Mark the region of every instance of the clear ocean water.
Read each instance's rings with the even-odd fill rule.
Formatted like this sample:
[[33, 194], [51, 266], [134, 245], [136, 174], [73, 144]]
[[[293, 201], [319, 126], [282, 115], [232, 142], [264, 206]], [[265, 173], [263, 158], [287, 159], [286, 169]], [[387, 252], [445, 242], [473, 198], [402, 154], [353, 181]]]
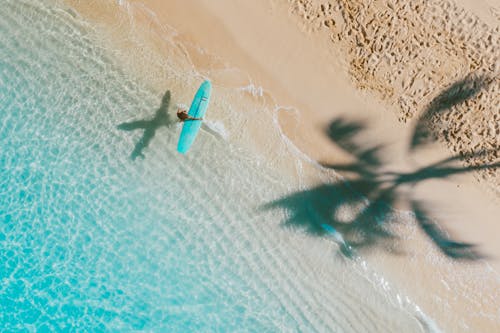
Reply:
[[[122, 71], [92, 39], [93, 30], [53, 1], [29, 1], [3, 0], [0, 25], [0, 332], [101, 331], [210, 332], [355, 332], [420, 331], [421, 327], [415, 313], [398, 304], [358, 267], [336, 255], [336, 244], [284, 229], [280, 225], [284, 212], [264, 211], [257, 208], [289, 189], [278, 174], [213, 133], [202, 131], [191, 153], [184, 157], [175, 152], [179, 128], [174, 124], [157, 127], [154, 136], [145, 139], [142, 129], [125, 131], [119, 127], [122, 123], [152, 118], [162, 104], [162, 98]], [[138, 146], [145, 157], [131, 158]]]

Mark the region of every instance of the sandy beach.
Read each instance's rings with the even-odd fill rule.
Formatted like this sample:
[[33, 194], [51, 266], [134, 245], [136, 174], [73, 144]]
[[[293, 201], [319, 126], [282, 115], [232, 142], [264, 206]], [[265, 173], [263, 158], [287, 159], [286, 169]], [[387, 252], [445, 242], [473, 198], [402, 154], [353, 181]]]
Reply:
[[[498, 242], [500, 207], [500, 109], [500, 5], [493, 0], [373, 1], [258, 0], [110, 1], [89, 1], [63, 0], [73, 11], [103, 29], [103, 43], [114, 42], [115, 57], [129, 71], [160, 92], [164, 89], [161, 57], [176, 58], [179, 68], [192, 68], [222, 89], [248, 88], [248, 103], [265, 106], [266, 114], [248, 115], [234, 122], [227, 112], [210, 113], [208, 119], [219, 121], [235, 136], [263, 156], [263, 164], [293, 160], [292, 171], [301, 170], [307, 177], [298, 181], [296, 190], [310, 189], [345, 178], [353, 182], [376, 184], [376, 191], [364, 193], [368, 199], [393, 190], [396, 198], [390, 203], [400, 214], [412, 216], [416, 224], [393, 227], [399, 237], [389, 245], [360, 249], [360, 253], [398, 290], [409, 296], [445, 332], [492, 332], [500, 330], [500, 246]], [[290, 154], [290, 159], [274, 160], [274, 140], [291, 142], [280, 154]], [[190, 92], [183, 94], [181, 81], [173, 102], [188, 103]], [[420, 219], [415, 203], [423, 203], [435, 223], [426, 218]], [[452, 252], [461, 246], [468, 252]]]

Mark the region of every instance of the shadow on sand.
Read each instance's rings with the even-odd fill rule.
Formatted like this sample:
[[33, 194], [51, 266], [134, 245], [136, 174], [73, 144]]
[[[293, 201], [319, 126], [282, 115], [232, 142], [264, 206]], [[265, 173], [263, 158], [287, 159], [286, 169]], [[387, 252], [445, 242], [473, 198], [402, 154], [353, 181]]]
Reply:
[[[341, 117], [333, 121], [327, 129], [327, 133], [332, 141], [354, 157], [355, 162], [347, 164], [322, 164], [326, 167], [353, 175], [352, 180], [320, 185], [310, 189], [294, 193], [264, 205], [263, 209], [283, 208], [288, 214], [283, 226], [303, 229], [314, 235], [331, 235], [340, 246], [342, 253], [349, 257], [354, 257], [357, 249], [364, 249], [377, 246], [395, 253], [400, 253], [401, 249], [396, 248], [396, 240], [401, 240], [394, 231], [394, 225], [401, 222], [394, 213], [393, 208], [397, 198], [400, 203], [403, 199], [413, 212], [420, 228], [444, 255], [454, 259], [473, 260], [484, 257], [476, 250], [475, 245], [453, 240], [442, 226], [430, 216], [424, 203], [412, 198], [412, 188], [429, 179], [445, 179], [455, 175], [481, 169], [498, 168], [500, 163], [466, 167], [459, 163], [464, 158], [471, 157], [490, 152], [478, 152], [467, 155], [451, 157], [406, 173], [380, 171], [382, 164], [379, 154], [382, 146], [373, 145], [368, 147], [362, 147], [355, 143], [355, 138], [365, 127], [361, 122], [349, 122]], [[476, 95], [484, 85], [484, 81], [474, 82], [467, 79], [457, 83], [434, 100], [424, 117], [441, 112]], [[421, 135], [420, 131], [427, 131], [419, 121], [415, 129], [413, 137]], [[412, 140], [410, 148], [422, 143]]]
[[160, 106], [157, 110], [153, 119], [149, 120], [141, 120], [123, 123], [117, 126], [120, 130], [130, 131], [138, 129], [143, 129], [144, 131], [143, 135], [136, 145], [131, 154], [132, 161], [139, 157], [144, 158], [143, 150], [148, 147], [149, 143], [155, 135], [157, 129], [163, 126], [168, 126], [174, 122], [168, 113], [168, 109], [171, 95], [169, 89], [164, 95]]
[[444, 117], [449, 112], [453, 106], [458, 105], [474, 97], [489, 86], [494, 80], [488, 77], [480, 76], [478, 77], [470, 75], [465, 78], [453, 84], [436, 97], [423, 112], [420, 116], [414, 129], [410, 145], [409, 146], [411, 151], [432, 141], [435, 135], [428, 125], [431, 119], [437, 117]]

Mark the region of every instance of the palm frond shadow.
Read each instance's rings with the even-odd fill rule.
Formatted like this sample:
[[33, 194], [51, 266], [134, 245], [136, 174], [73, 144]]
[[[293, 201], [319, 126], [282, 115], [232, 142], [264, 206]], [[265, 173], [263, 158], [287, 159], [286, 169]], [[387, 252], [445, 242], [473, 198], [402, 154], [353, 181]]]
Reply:
[[454, 241], [430, 218], [428, 213], [421, 202], [416, 201], [412, 201], [411, 206], [419, 225], [425, 233], [441, 250], [446, 256], [456, 259], [465, 259], [472, 260], [479, 259], [483, 257], [475, 248], [475, 244]]
[[489, 150], [468, 154], [459, 154], [442, 160], [427, 166], [421, 168], [411, 173], [397, 173], [389, 172], [385, 174], [394, 176], [394, 183], [396, 186], [403, 185], [413, 185], [431, 179], [445, 179], [457, 174], [467, 173], [478, 170], [493, 169], [500, 167], [500, 162], [481, 165], [476, 165], [465, 167], [454, 165], [454, 162], [461, 161], [468, 158], [472, 158], [493, 153], [493, 150]]
[[458, 105], [474, 97], [489, 86], [493, 81], [492, 79], [484, 76], [477, 77], [472, 75], [469, 75], [463, 79], [454, 83], [430, 102], [428, 107], [423, 112], [419, 118], [414, 128], [410, 145], [410, 150], [414, 150], [427, 144], [433, 140], [435, 136], [433, 132], [428, 125], [429, 120], [437, 115], [443, 115], [446, 113], [451, 112], [451, 108], [456, 105]]
[[170, 103], [171, 95], [170, 91], [167, 90], [162, 99], [161, 106], [157, 109], [153, 118], [123, 123], [117, 126], [118, 129], [126, 131], [132, 131], [138, 129], [143, 129], [144, 131], [142, 136], [135, 146], [131, 154], [131, 159], [134, 160], [138, 157], [144, 158], [143, 150], [148, 147], [148, 146], [155, 135], [157, 129], [163, 126], [168, 126], [174, 122], [171, 118], [168, 112], [168, 108]]
[[[364, 125], [358, 122], [351, 122], [341, 118], [333, 121], [327, 130], [327, 134], [338, 145], [355, 157], [355, 162], [348, 164], [322, 164], [337, 170], [346, 170], [356, 175], [352, 180], [319, 185], [313, 188], [296, 192], [261, 206], [265, 210], [281, 208], [287, 212], [284, 227], [299, 228], [313, 235], [319, 236], [330, 235], [340, 246], [341, 251], [349, 257], [353, 256], [357, 250], [378, 247], [396, 253], [403, 253], [402, 243], [395, 231], [394, 225], [400, 222], [393, 210], [396, 199], [405, 198], [402, 191], [403, 187], [407, 190], [426, 180], [436, 178], [447, 178], [457, 174], [465, 173], [480, 169], [498, 168], [500, 163], [468, 167], [461, 166], [456, 163], [465, 156], [454, 156], [406, 173], [390, 172], [380, 172], [381, 160], [378, 155], [381, 146], [361, 147], [354, 142], [354, 138], [363, 130]], [[446, 230], [425, 211], [425, 204], [409, 199], [409, 204], [421, 229], [444, 255], [454, 259], [473, 260], [483, 257], [476, 250], [474, 245], [454, 240], [447, 236]], [[485, 152], [479, 152], [464, 157], [472, 157]]]

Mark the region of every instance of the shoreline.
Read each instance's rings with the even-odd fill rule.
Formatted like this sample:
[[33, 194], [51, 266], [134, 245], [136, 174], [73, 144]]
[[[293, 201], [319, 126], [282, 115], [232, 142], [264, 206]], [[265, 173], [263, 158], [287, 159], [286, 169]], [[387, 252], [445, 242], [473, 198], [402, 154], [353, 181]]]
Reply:
[[[179, 5], [148, 1], [148, 7], [157, 17], [163, 17], [158, 23], [172, 26], [179, 34], [172, 38], [185, 46], [185, 51], [199, 72], [206, 73], [216, 66], [224, 69], [224, 62], [230, 62], [232, 66], [252, 75], [250, 83], [239, 75], [219, 78], [219, 83], [239, 87], [243, 83], [248, 83], [272, 93], [271, 104], [292, 106], [296, 112], [286, 112], [284, 107], [277, 110], [275, 116], [282, 131], [298, 149], [313, 159], [328, 164], [342, 164], [352, 162], [352, 156], [339, 146], [334, 145], [326, 133], [326, 129], [334, 119], [359, 120], [369, 125], [360, 142], [372, 144], [375, 136], [387, 147], [383, 153], [384, 170], [410, 171], [416, 164], [424, 166], [444, 156], [450, 156], [449, 151], [438, 145], [411, 161], [406, 158], [406, 146], [411, 134], [408, 126], [397, 121], [397, 108], [377, 99], [372, 93], [358, 91], [350, 79], [341, 48], [335, 49], [324, 33], [313, 34], [300, 28], [291, 14], [282, 14], [287, 7], [274, 1], [270, 7], [259, 0], [251, 5], [240, 3], [213, 3], [191, 0]], [[444, 225], [453, 229], [461, 240], [479, 243], [484, 251], [495, 257], [486, 260], [496, 273], [500, 272], [500, 248], [496, 243], [494, 237], [499, 227], [493, 222], [499, 208], [495, 204], [499, 200], [483, 193], [472, 175], [464, 175], [451, 182], [434, 181], [416, 194], [432, 201], [441, 201], [440, 207], [450, 203], [450, 198], [456, 199], [453, 206], [461, 207], [462, 213]], [[445, 298], [450, 296], [446, 286], [432, 286], [434, 280], [426, 281], [434, 269], [420, 269], [421, 264], [428, 263], [421, 249], [429, 246], [422, 237], [423, 245], [418, 242], [409, 268], [411, 272], [402, 272], [397, 269], [407, 262], [404, 258], [387, 255], [369, 254], [370, 263], [378, 263], [381, 270], [391, 278], [400, 289], [410, 294], [413, 300], [422, 305], [425, 313], [432, 313], [439, 307], [431, 301], [425, 301], [427, 294], [434, 293]], [[483, 269], [477, 264], [456, 263], [446, 258], [436, 260], [447, 266], [447, 270], [465, 274], [478, 275]], [[91, 15], [94, 10], [104, 8], [96, 4], [84, 5], [65, 0], [84, 17], [99, 21], [99, 17]], [[468, 290], [482, 289], [485, 295], [488, 288], [495, 295], [495, 280], [488, 279], [489, 285], [469, 286]], [[479, 220], [488, 228], [482, 231], [467, 222], [472, 218]], [[473, 325], [486, 329], [499, 326], [498, 320], [482, 325], [480, 320]], [[444, 220], [458, 214], [448, 208], [440, 211]], [[218, 56], [207, 62], [202, 50]], [[246, 6], [244, 20], [238, 9], [239, 5]], [[255, 22], [260, 17], [261, 27], [255, 27], [246, 23]], [[424, 291], [416, 289], [423, 283], [432, 289]], [[194, 13], [198, 19], [195, 24], [187, 18]], [[313, 168], [308, 171], [318, 183], [322, 177], [315, 177]], [[456, 286], [462, 286], [468, 275], [456, 282]], [[458, 313], [466, 313], [472, 310], [464, 306]], [[440, 327], [444, 318], [433, 317]], [[286, 43], [276, 43], [284, 33]], [[256, 139], [256, 143], [262, 148], [266, 144]], [[460, 300], [451, 306], [460, 307]], [[413, 276], [413, 282], [407, 282], [409, 276]], [[113, 6], [109, 5], [107, 10], [113, 12]], [[142, 24], [148, 23], [146, 15]], [[497, 274], [496, 286], [500, 285]], [[266, 157], [273, 153], [268, 151]]]

